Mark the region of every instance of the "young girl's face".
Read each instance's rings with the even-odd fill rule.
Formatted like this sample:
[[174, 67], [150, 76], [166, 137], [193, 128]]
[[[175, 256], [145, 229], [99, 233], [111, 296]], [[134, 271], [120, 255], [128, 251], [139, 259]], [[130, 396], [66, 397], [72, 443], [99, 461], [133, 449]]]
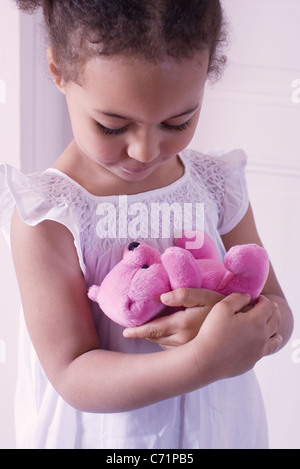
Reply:
[[76, 145], [80, 155], [96, 164], [94, 170], [107, 171], [123, 181], [142, 181], [156, 174], [164, 166], [189, 144], [194, 134], [198, 120], [202, 103], [208, 64], [208, 54], [204, 52], [191, 59], [178, 62], [171, 59], [155, 64], [133, 58], [115, 56], [107, 58], [93, 58], [86, 64], [80, 85], [73, 82], [68, 82], [62, 86], [67, 99]]

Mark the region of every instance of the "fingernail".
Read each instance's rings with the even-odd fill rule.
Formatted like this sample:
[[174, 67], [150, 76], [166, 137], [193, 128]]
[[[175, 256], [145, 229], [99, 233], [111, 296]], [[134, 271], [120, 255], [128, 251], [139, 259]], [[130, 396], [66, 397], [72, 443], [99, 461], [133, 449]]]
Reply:
[[163, 303], [166, 304], [167, 304], [172, 301], [172, 294], [170, 292], [162, 294], [160, 298]]

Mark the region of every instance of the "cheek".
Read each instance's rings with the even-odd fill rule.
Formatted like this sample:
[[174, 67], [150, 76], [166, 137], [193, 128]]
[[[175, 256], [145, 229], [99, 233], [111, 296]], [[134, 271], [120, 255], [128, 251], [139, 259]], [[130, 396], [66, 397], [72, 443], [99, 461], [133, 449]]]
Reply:
[[100, 130], [93, 128], [89, 126], [83, 127], [84, 126], [79, 126], [74, 129], [74, 137], [77, 144], [84, 154], [95, 160], [105, 161], [109, 162], [119, 155], [121, 151], [121, 147], [120, 143], [113, 139], [109, 139], [104, 134], [103, 136]]
[[189, 129], [178, 133], [172, 136], [166, 141], [163, 143], [163, 147], [161, 148], [164, 152], [169, 153], [176, 154], [183, 150], [188, 146], [191, 141], [193, 137], [195, 132], [195, 128], [189, 128]]
[[69, 110], [74, 138], [78, 147], [79, 147], [82, 153], [95, 160], [107, 161], [120, 154], [120, 143], [113, 139], [107, 138], [95, 124], [95, 123], [90, 120], [81, 109], [77, 109], [76, 105], [72, 102], [68, 102]]
[[186, 148], [190, 143], [194, 136], [199, 121], [200, 111], [193, 117], [191, 124], [187, 129], [180, 132], [174, 132], [174, 134], [171, 134], [169, 138], [165, 141], [164, 147], [165, 151], [174, 153], [178, 153]]

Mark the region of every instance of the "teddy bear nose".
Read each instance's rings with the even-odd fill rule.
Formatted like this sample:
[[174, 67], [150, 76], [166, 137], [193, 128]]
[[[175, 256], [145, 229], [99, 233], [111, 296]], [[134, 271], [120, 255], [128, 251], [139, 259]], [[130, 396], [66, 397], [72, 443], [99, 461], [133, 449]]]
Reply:
[[140, 244], [141, 243], [135, 242], [131, 242], [128, 247], [128, 250], [131, 251], [135, 250]]

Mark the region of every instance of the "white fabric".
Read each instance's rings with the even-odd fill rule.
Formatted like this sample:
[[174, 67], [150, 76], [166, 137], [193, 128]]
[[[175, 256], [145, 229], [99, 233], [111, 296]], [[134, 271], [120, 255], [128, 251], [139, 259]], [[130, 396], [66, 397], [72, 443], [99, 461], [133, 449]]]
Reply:
[[[55, 391], [44, 374], [29, 338], [22, 317], [20, 332], [19, 372], [16, 399], [16, 420], [18, 448], [89, 448], [132, 449], [263, 448], [267, 447], [267, 434], [264, 407], [254, 371], [235, 378], [219, 381], [197, 391], [130, 412], [111, 414], [93, 414], [79, 412], [68, 405]], [[60, 171], [53, 169], [27, 176], [7, 165], [0, 165], [0, 224], [8, 240], [11, 216], [15, 206], [26, 223], [35, 225], [45, 220], [52, 220], [64, 224], [73, 234], [80, 264], [88, 286], [94, 283], [99, 284], [108, 271], [121, 259], [124, 247], [131, 238], [99, 238], [99, 222], [103, 221], [103, 204], [114, 204], [116, 217], [120, 213], [119, 197], [98, 197], [90, 194], [74, 181]], [[222, 259], [224, 251], [220, 235], [230, 231], [243, 217], [249, 205], [244, 172], [246, 157], [242, 151], [238, 150], [217, 157], [186, 150], [179, 155], [185, 167], [184, 175], [174, 183], [164, 188], [128, 196], [127, 205], [137, 209], [141, 201], [151, 211], [151, 204], [166, 202], [170, 204], [204, 203], [205, 230], [214, 239]], [[159, 350], [157, 346], [146, 340], [123, 339], [121, 327], [111, 322], [94, 304], [94, 316], [96, 326], [103, 348], [130, 353], [146, 353]], [[148, 241], [162, 251], [172, 243], [173, 234], [172, 230], [169, 238], [152, 238], [150, 232], [142, 234]], [[134, 227], [134, 217], [125, 222]], [[193, 213], [193, 229], [195, 226], [195, 213]]]

